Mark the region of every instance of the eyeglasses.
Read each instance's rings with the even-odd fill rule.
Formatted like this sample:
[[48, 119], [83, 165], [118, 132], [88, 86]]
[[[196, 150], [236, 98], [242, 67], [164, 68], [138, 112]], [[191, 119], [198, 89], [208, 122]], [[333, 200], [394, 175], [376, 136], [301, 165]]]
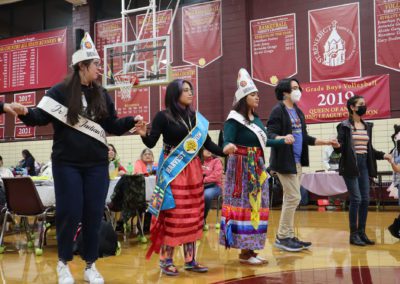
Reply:
[[99, 61], [93, 61], [93, 63], [96, 67], [100, 67], [101, 66], [101, 62]]

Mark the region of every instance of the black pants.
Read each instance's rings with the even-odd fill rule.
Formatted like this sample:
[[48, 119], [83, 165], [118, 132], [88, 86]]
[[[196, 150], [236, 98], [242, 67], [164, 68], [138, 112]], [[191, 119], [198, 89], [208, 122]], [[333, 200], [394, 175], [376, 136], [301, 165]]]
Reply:
[[55, 188], [56, 206], [56, 223], [58, 247], [58, 254], [59, 258], [65, 261], [70, 261], [73, 257], [73, 242], [79, 222], [82, 222], [82, 233], [84, 248], [83, 257], [86, 262], [93, 262], [98, 258], [99, 238], [99, 234], [101, 222], [104, 211], [105, 199], [108, 191], [109, 179], [108, 166], [80, 167], [53, 165], [53, 175]]

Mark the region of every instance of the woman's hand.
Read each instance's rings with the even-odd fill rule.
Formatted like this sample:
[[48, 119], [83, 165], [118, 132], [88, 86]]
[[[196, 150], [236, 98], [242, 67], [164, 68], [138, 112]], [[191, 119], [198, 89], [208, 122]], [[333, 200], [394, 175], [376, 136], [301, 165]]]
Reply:
[[391, 154], [385, 154], [384, 157], [384, 159], [388, 161], [389, 163], [393, 163], [394, 162], [393, 158]]
[[135, 126], [131, 131], [131, 132], [136, 133], [143, 137], [145, 137], [147, 134], [147, 123], [142, 120], [139, 120], [135, 125]]
[[226, 145], [223, 150], [223, 153], [227, 155], [233, 154], [237, 151], [237, 147], [232, 143], [230, 143]]
[[285, 144], [289, 144], [290, 145], [294, 143], [295, 141], [295, 140], [292, 134], [289, 134], [283, 137], [285, 142]]
[[25, 115], [28, 113], [28, 109], [24, 106], [18, 103], [12, 102], [14, 103], [8, 104], [10, 103], [5, 103], [3, 107], [4, 112], [11, 114], [15, 116], [21, 115]]

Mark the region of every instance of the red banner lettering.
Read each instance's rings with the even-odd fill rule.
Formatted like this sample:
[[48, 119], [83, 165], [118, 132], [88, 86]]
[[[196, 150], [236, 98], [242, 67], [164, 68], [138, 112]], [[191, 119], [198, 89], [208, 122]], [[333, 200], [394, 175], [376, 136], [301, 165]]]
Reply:
[[280, 79], [293, 76], [297, 73], [296, 29], [295, 13], [286, 15], [261, 19], [250, 21], [251, 64], [251, 72], [254, 80], [270, 85], [275, 86]]
[[355, 95], [360, 95], [364, 97], [367, 107], [367, 112], [363, 118], [367, 119], [390, 118], [390, 100], [389, 75], [382, 75], [380, 76], [370, 76], [358, 79], [350, 80], [337, 80], [333, 81], [317, 82], [301, 84], [303, 90], [303, 94], [298, 105], [301, 108], [305, 115], [307, 123], [314, 123], [340, 121], [348, 118], [348, 111], [346, 105], [348, 99]]
[[210, 2], [182, 7], [182, 33], [183, 55], [183, 61], [203, 68], [222, 56], [222, 31], [221, 24], [222, 20], [221, 1]]

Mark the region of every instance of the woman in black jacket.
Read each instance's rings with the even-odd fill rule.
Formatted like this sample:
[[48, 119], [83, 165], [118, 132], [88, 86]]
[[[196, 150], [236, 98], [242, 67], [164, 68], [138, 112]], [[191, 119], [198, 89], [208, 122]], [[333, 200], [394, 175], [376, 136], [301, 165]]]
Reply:
[[350, 205], [349, 214], [350, 236], [350, 244], [362, 246], [375, 244], [367, 236], [365, 232], [369, 202], [369, 189], [370, 191], [369, 177], [377, 177], [377, 164], [375, 160], [390, 159], [390, 155], [381, 152], [374, 149], [372, 145], [372, 130], [373, 124], [365, 121], [361, 118], [366, 112], [367, 109], [364, 98], [356, 95], [351, 98], [347, 101], [347, 106], [350, 118], [342, 122], [337, 127], [338, 139], [340, 147], [334, 150], [341, 153], [339, 165], [339, 174], [343, 176], [345, 182], [349, 193]]
[[52, 166], [56, 203], [56, 225], [59, 261], [57, 266], [58, 284], [72, 284], [74, 280], [67, 263], [73, 259], [73, 242], [79, 222], [82, 222], [82, 232], [84, 248], [83, 257], [87, 264], [84, 273], [85, 281], [97, 284], [104, 284], [104, 279], [96, 268], [94, 263], [98, 257], [100, 227], [109, 184], [108, 159], [108, 146], [105, 132], [121, 135], [134, 127], [136, 122], [142, 120], [141, 116], [133, 117], [118, 118], [111, 97], [101, 86], [96, 83], [100, 70], [100, 58], [89, 35], [87, 33], [82, 41], [81, 49], [75, 52], [72, 57], [72, 71], [64, 81], [50, 88], [36, 108], [14, 109], [20, 114], [19, 118], [28, 126], [41, 126], [52, 123], [54, 131], [52, 153]]

